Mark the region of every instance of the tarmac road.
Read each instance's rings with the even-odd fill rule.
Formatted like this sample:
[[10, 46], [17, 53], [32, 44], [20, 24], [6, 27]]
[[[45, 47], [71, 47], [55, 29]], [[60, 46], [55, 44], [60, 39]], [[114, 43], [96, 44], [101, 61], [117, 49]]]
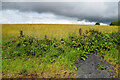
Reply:
[[[114, 78], [112, 77], [116, 75], [116, 73], [114, 71], [113, 66], [107, 62], [106, 61], [105, 62], [103, 58], [95, 54], [93, 54], [89, 56], [88, 59], [84, 60], [86, 61], [81, 60], [77, 62], [75, 62], [75, 66], [78, 68], [77, 73], [77, 78]], [[103, 69], [99, 69], [99, 66], [102, 65], [106, 68], [102, 70]]]

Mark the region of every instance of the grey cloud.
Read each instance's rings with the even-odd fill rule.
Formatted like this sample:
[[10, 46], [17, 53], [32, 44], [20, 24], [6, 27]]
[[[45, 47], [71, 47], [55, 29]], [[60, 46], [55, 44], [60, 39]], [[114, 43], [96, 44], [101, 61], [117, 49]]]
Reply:
[[117, 20], [118, 18], [118, 3], [116, 2], [73, 2], [75, 3], [71, 2], [3, 2], [2, 8], [4, 9], [2, 10], [7, 9], [16, 9], [22, 11], [22, 12], [27, 11], [32, 11], [40, 13], [45, 12], [49, 12], [53, 13], [57, 15], [60, 15], [70, 17], [79, 18], [77, 19], [81, 20], [85, 19], [91, 22], [93, 21], [98, 22], [109, 23], [114, 20]]

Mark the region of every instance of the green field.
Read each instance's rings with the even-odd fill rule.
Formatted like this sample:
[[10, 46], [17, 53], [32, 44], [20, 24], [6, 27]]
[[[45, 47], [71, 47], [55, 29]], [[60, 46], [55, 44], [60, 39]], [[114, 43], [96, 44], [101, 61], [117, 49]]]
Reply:
[[[3, 25], [2, 26], [2, 44], [3, 49], [2, 56], [3, 61], [2, 64], [2, 74], [4, 78], [17, 78], [15, 77], [24, 78], [29, 78], [34, 77], [43, 78], [75, 78], [76, 76], [76, 71], [77, 69], [75, 65], [74, 67], [74, 62], [80, 59], [85, 60], [87, 59], [90, 54], [97, 54], [104, 57], [104, 59], [112, 64], [116, 70], [117, 75], [118, 73], [118, 67], [119, 69], [118, 62], [119, 64], [118, 56], [119, 50], [118, 52], [119, 46], [119, 40], [120, 36], [118, 32], [118, 26], [107, 26], [87, 25], [75, 25], [45, 24], [5, 24]], [[20, 30], [23, 30], [24, 37], [20, 37]], [[82, 30], [82, 34], [83, 35], [79, 36], [79, 28], [83, 29]], [[45, 35], [47, 36], [45, 39]]]

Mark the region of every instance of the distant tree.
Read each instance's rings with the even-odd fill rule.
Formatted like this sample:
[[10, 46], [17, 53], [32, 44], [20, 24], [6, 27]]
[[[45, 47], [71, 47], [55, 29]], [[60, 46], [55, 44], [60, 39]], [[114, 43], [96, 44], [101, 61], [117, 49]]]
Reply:
[[111, 21], [110, 26], [114, 25]]
[[110, 25], [111, 26], [120, 26], [120, 20], [117, 21], [116, 19], [115, 21], [111, 22]]
[[98, 22], [94, 25], [100, 25], [100, 23]]

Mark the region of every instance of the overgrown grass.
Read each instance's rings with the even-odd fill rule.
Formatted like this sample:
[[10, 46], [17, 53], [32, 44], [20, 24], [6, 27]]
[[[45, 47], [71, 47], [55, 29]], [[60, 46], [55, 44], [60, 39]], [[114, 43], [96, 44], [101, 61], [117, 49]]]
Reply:
[[90, 54], [97, 54], [104, 57], [107, 61], [111, 62], [111, 64], [119, 66], [118, 65], [119, 61], [118, 56], [118, 51], [120, 43], [119, 42], [120, 36], [118, 32], [108, 33], [103, 33], [103, 32], [92, 29], [93, 30], [87, 30], [80, 36], [76, 35], [76, 33], [70, 35], [66, 38], [56, 39], [55, 38], [51, 39], [47, 38], [41, 39], [30, 36], [24, 35], [24, 37], [18, 37], [11, 40], [3, 43], [3, 63], [2, 61], [3, 69], [3, 77], [46, 77], [46, 78], [51, 77], [72, 77], [76, 77], [76, 75], [75, 71], [77, 70], [76, 66], [74, 66], [74, 62], [80, 59], [85, 60], [87, 59]]

